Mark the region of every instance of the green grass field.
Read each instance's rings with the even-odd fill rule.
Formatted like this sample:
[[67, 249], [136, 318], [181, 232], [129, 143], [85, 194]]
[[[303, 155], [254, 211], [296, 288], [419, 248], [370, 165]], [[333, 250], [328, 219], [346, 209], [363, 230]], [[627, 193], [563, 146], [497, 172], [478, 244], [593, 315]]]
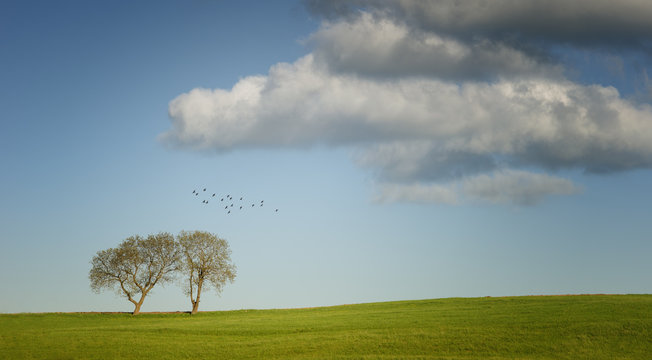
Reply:
[[652, 359], [652, 295], [591, 295], [587, 296], [555, 296], [488, 298], [462, 298], [376, 303], [306, 309], [206, 312], [191, 316], [187, 314], [143, 314], [136, 316], [125, 314], [70, 313], [19, 314], [0, 314], [0, 359], [224, 359], [247, 358], [281, 359], [304, 358], [326, 359], [331, 358], [364, 359], [388, 358], [437, 359]]

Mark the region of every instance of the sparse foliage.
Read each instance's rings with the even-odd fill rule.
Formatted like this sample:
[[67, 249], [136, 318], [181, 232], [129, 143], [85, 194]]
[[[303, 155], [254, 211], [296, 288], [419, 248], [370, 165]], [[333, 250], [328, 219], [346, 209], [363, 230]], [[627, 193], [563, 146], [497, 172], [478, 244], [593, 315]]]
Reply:
[[135, 305], [134, 315], [138, 314], [145, 298], [155, 285], [172, 280], [174, 274], [179, 268], [179, 261], [180, 253], [178, 245], [171, 234], [163, 232], [155, 235], [148, 235], [146, 239], [137, 235], [125, 239], [118, 247], [99, 251], [93, 258], [91, 262], [92, 266], [89, 275], [92, 290], [99, 292], [104, 289], [113, 289], [119, 294], [124, 296]]
[[227, 241], [211, 233], [199, 231], [189, 232], [182, 231], [178, 236], [178, 240], [181, 250], [181, 254], [182, 271], [184, 275], [183, 281], [186, 293], [190, 298], [192, 306], [192, 314], [195, 314], [198, 310], [199, 303], [202, 290], [212, 286], [219, 294], [227, 281], [233, 282], [236, 276], [236, 266], [232, 264], [230, 256], [231, 252]]

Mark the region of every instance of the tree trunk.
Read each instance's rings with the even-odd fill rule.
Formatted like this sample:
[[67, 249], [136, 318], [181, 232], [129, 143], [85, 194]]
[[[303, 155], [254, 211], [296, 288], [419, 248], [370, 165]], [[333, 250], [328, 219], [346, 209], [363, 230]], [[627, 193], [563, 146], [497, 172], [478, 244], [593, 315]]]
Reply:
[[134, 312], [131, 314], [136, 315], [137, 315], [140, 313], [140, 309], [143, 303], [148, 291], [147, 292], [143, 292], [140, 299], [136, 304], [134, 301], [135, 307]]
[[139, 302], [135, 304], [135, 308], [132, 314], [134, 315], [138, 315], [140, 313], [140, 309], [142, 304], [142, 302]]
[[195, 314], [198, 312], [198, 308], [200, 300], [200, 296], [203, 283], [203, 282], [201, 279], [198, 283], [196, 299], [193, 302], [192, 298], [191, 300], [193, 304], [193, 308], [191, 312], [191, 314]]

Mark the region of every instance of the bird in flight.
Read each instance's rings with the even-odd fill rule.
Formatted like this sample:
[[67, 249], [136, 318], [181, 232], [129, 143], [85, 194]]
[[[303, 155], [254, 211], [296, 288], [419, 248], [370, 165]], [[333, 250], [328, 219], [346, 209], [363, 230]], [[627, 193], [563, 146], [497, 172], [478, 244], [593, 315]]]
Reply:
[[[234, 197], [228, 193], [226, 196], [219, 197], [217, 193], [206, 193], [211, 195], [207, 198], [202, 199], [202, 204], [209, 204], [209, 199], [215, 197], [220, 199], [220, 202], [224, 202], [224, 200], [231, 200], [231, 203], [226, 205], [224, 209], [227, 210], [227, 214], [230, 214], [232, 209], [231, 208], [242, 210], [247, 206], [243, 203], [238, 204], [238, 206], [235, 206]], [[207, 192], [207, 188], [200, 188], [199, 190], [195, 189], [191, 190], [193, 195], [198, 196], [200, 191]], [[251, 207], [253, 208], [257, 205], [260, 207], [264, 207], [265, 200], [260, 200], [260, 203], [254, 202], [251, 203]], [[244, 200], [244, 196], [241, 196], [237, 197], [241, 202]], [[278, 208], [274, 208], [274, 212], [276, 213], [280, 210]]]

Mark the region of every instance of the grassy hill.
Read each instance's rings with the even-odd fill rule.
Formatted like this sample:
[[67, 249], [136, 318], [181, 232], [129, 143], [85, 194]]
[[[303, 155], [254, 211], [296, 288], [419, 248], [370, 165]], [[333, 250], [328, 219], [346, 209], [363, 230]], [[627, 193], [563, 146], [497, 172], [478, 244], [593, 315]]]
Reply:
[[47, 358], [52, 359], [219, 359], [252, 358], [279, 359], [306, 358], [393, 359], [398, 358], [427, 359], [652, 359], [652, 295], [591, 295], [488, 298], [462, 298], [376, 303], [305, 309], [275, 310], [249, 310], [200, 313], [194, 316], [186, 314], [144, 314], [140, 315], [83, 313], [10, 314], [0, 315], [0, 358], [13, 359]]

